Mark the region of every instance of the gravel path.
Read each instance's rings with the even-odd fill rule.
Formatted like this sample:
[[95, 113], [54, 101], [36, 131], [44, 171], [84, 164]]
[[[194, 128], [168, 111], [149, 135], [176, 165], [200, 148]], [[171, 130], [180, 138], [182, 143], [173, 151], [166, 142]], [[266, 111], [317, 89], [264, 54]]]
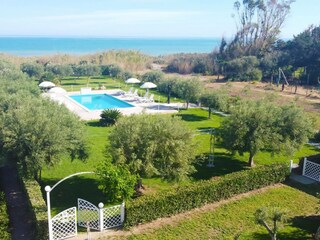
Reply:
[[35, 230], [28, 207], [27, 198], [25, 192], [24, 192], [18, 177], [18, 174], [15, 168], [11, 167], [4, 167], [0, 169], [1, 182], [2, 186], [5, 193], [10, 223], [10, 228], [13, 240], [31, 240], [35, 239], [34, 234]]

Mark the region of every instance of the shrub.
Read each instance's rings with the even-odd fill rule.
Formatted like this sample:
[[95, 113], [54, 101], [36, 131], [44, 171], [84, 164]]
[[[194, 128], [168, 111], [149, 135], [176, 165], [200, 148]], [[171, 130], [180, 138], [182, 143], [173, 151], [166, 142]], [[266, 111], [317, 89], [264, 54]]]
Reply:
[[31, 180], [23, 179], [23, 183], [26, 194], [29, 200], [29, 207], [32, 213], [32, 218], [35, 223], [36, 227], [36, 239], [42, 240], [43, 239], [47, 239], [48, 237], [48, 231], [47, 212], [47, 208], [42, 195], [41, 189], [39, 185], [35, 180]]
[[103, 126], [109, 126], [114, 125], [121, 116], [122, 115], [120, 111], [117, 109], [106, 109], [101, 113], [100, 118], [100, 124]]
[[5, 200], [5, 196], [3, 192], [0, 191], [0, 239], [5, 240], [9, 240], [11, 239], [11, 235], [9, 231], [9, 217], [7, 213], [7, 208]]
[[125, 227], [130, 227], [142, 223], [149, 222], [158, 218], [167, 217], [202, 206], [206, 204], [215, 202], [232, 197], [237, 194], [244, 193], [256, 189], [284, 181], [289, 174], [289, 167], [284, 164], [277, 164], [273, 165], [265, 166], [244, 171], [232, 173], [215, 180], [200, 181], [189, 185], [180, 187], [171, 191], [159, 193], [142, 197], [132, 201], [127, 202], [126, 207], [126, 212]]

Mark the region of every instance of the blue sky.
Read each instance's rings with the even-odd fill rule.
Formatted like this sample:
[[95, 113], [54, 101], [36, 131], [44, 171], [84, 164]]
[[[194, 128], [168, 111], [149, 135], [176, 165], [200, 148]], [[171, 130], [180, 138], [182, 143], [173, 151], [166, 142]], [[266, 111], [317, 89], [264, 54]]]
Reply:
[[[235, 23], [232, 17], [234, 0], [115, 0], [26, 0], [0, 0], [0, 36], [81, 36], [104, 37], [223, 37], [231, 37], [235, 30]], [[312, 24], [320, 24], [319, 10], [320, 6], [320, 0], [297, 0], [292, 6], [291, 13], [282, 30], [282, 38], [289, 38], [299, 33]]]

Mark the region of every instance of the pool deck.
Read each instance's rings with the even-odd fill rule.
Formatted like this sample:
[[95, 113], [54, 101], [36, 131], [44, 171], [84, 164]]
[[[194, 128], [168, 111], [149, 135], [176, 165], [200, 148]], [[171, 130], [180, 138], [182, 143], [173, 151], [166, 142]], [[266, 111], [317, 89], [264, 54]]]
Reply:
[[[134, 106], [129, 108], [119, 108], [119, 111], [126, 115], [145, 113], [152, 114], [168, 114], [177, 113], [179, 108], [180, 108], [184, 105], [180, 103], [167, 104], [159, 103], [161, 104], [155, 103], [142, 103], [138, 101], [131, 97], [126, 97], [120, 94], [122, 90], [116, 89], [114, 90], [92, 90], [90, 94], [101, 94], [105, 93], [110, 95], [114, 97], [127, 102]], [[79, 92], [69, 92], [65, 94], [49, 93], [44, 93], [43, 95], [61, 104], [64, 104], [67, 108], [78, 116], [79, 116], [81, 120], [95, 120], [100, 119], [100, 115], [103, 110], [89, 110], [67, 96], [81, 93]]]

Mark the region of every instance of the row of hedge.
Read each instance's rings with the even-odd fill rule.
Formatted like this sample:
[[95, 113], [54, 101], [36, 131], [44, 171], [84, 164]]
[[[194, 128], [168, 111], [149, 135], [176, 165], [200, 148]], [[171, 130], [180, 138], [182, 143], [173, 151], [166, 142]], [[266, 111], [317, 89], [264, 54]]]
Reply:
[[32, 180], [23, 179], [23, 183], [27, 196], [29, 200], [29, 206], [33, 215], [33, 221], [35, 222], [36, 228], [36, 239], [40, 240], [49, 238], [48, 237], [48, 229], [47, 212], [47, 208], [44, 200], [42, 194], [40, 186], [37, 181], [33, 180]]
[[197, 182], [187, 186], [183, 186], [168, 192], [159, 193], [139, 198], [133, 201], [129, 201], [126, 205], [126, 217], [124, 225], [127, 228], [139, 224], [149, 222], [158, 218], [167, 217], [196, 208], [211, 203], [226, 199], [238, 194], [247, 192], [256, 189], [282, 182], [289, 176], [289, 167], [284, 164], [275, 164], [277, 165], [272, 165], [257, 167], [253, 169], [232, 173], [224, 176], [216, 180], [209, 180]]
[[4, 193], [3, 193], [0, 188], [0, 239], [3, 240], [9, 240], [11, 239], [11, 235], [9, 229], [9, 217], [7, 211], [7, 207]]

